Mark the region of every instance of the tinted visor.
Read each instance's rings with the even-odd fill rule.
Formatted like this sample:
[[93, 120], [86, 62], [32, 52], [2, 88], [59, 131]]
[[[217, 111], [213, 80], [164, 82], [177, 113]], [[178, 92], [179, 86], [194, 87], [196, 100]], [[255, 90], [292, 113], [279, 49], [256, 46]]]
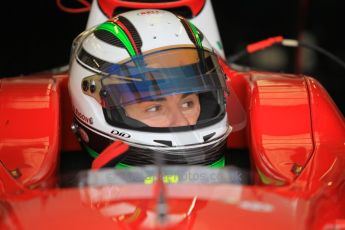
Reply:
[[[203, 53], [204, 58], [200, 60], [196, 49], [181, 49], [154, 53], [149, 55], [137, 57], [129, 62], [122, 65], [115, 65], [109, 66], [105, 71], [110, 75], [102, 77], [101, 81], [102, 89], [102, 93], [106, 102], [105, 106], [109, 108], [121, 105], [121, 106], [150, 100], [155, 100], [159, 98], [175, 94], [198, 93], [225, 89], [224, 77], [221, 73], [216, 58], [209, 53]], [[179, 55], [186, 55], [180, 59]]]

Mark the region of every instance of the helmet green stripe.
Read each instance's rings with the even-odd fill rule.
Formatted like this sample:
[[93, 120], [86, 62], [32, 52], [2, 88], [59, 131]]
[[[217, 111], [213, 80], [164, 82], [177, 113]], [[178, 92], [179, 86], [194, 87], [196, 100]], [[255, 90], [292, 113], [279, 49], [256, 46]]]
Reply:
[[192, 23], [188, 21], [188, 23], [196, 39], [197, 44], [199, 47], [199, 48], [203, 49], [203, 48], [199, 32], [196, 28]]
[[225, 160], [224, 155], [222, 158], [208, 166], [211, 168], [223, 168], [225, 165]]
[[97, 27], [96, 30], [105, 30], [111, 33], [119, 39], [123, 44], [126, 48], [126, 49], [132, 57], [136, 55], [135, 49], [134, 48], [128, 37], [122, 28], [116, 24], [112, 22], [105, 22]]
[[91, 157], [96, 158], [99, 156], [99, 153], [98, 153], [92, 149], [87, 145], [85, 143], [81, 142], [83, 146], [83, 148], [84, 146], [86, 150]]

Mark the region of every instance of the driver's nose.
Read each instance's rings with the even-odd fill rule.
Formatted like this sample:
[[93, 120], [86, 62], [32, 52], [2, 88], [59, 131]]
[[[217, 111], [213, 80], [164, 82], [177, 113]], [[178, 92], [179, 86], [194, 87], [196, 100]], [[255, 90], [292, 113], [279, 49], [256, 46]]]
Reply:
[[179, 108], [174, 108], [173, 110], [172, 108], [169, 117], [167, 118], [168, 120], [168, 127], [174, 127], [183, 126], [192, 125], [188, 123], [190, 122], [189, 121], [183, 113]]

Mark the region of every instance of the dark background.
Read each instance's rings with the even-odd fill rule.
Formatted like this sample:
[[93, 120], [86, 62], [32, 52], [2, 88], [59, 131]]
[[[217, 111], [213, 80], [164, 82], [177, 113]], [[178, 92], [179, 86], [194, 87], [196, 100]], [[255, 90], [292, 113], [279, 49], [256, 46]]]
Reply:
[[[323, 48], [345, 61], [344, 33], [345, 11], [343, 0], [278, 0], [255, 1], [251, 0], [227, 1], [213, 0], [212, 2], [224, 47], [227, 57], [244, 49], [247, 44], [273, 36], [281, 35], [287, 38], [298, 39], [304, 39]], [[2, 4], [1, 25], [1, 54], [0, 77], [9, 77], [45, 71], [68, 64], [72, 39], [85, 29], [88, 13], [73, 14], [64, 12], [57, 7], [55, 0], [13, 1], [8, 0]], [[274, 47], [240, 60], [239, 64], [263, 70], [293, 73], [303, 73], [316, 78], [322, 83], [343, 113], [345, 114], [344, 86], [345, 78], [345, 69], [327, 57], [314, 52], [306, 52], [292, 48]], [[63, 0], [62, 2], [71, 7], [80, 6], [74, 1]], [[302, 68], [297, 68], [296, 62], [301, 64]], [[301, 58], [303, 53], [307, 58]]]

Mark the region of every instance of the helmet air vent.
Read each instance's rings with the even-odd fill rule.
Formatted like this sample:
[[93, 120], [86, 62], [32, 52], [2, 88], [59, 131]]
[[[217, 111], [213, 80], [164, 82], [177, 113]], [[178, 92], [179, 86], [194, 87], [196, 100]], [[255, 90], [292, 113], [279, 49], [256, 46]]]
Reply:
[[162, 144], [167, 146], [172, 147], [172, 141], [164, 140], [153, 140], [154, 142]]
[[216, 133], [214, 132], [212, 133], [211, 133], [207, 135], [203, 136], [204, 142], [208, 141], [209, 139], [213, 137]]

